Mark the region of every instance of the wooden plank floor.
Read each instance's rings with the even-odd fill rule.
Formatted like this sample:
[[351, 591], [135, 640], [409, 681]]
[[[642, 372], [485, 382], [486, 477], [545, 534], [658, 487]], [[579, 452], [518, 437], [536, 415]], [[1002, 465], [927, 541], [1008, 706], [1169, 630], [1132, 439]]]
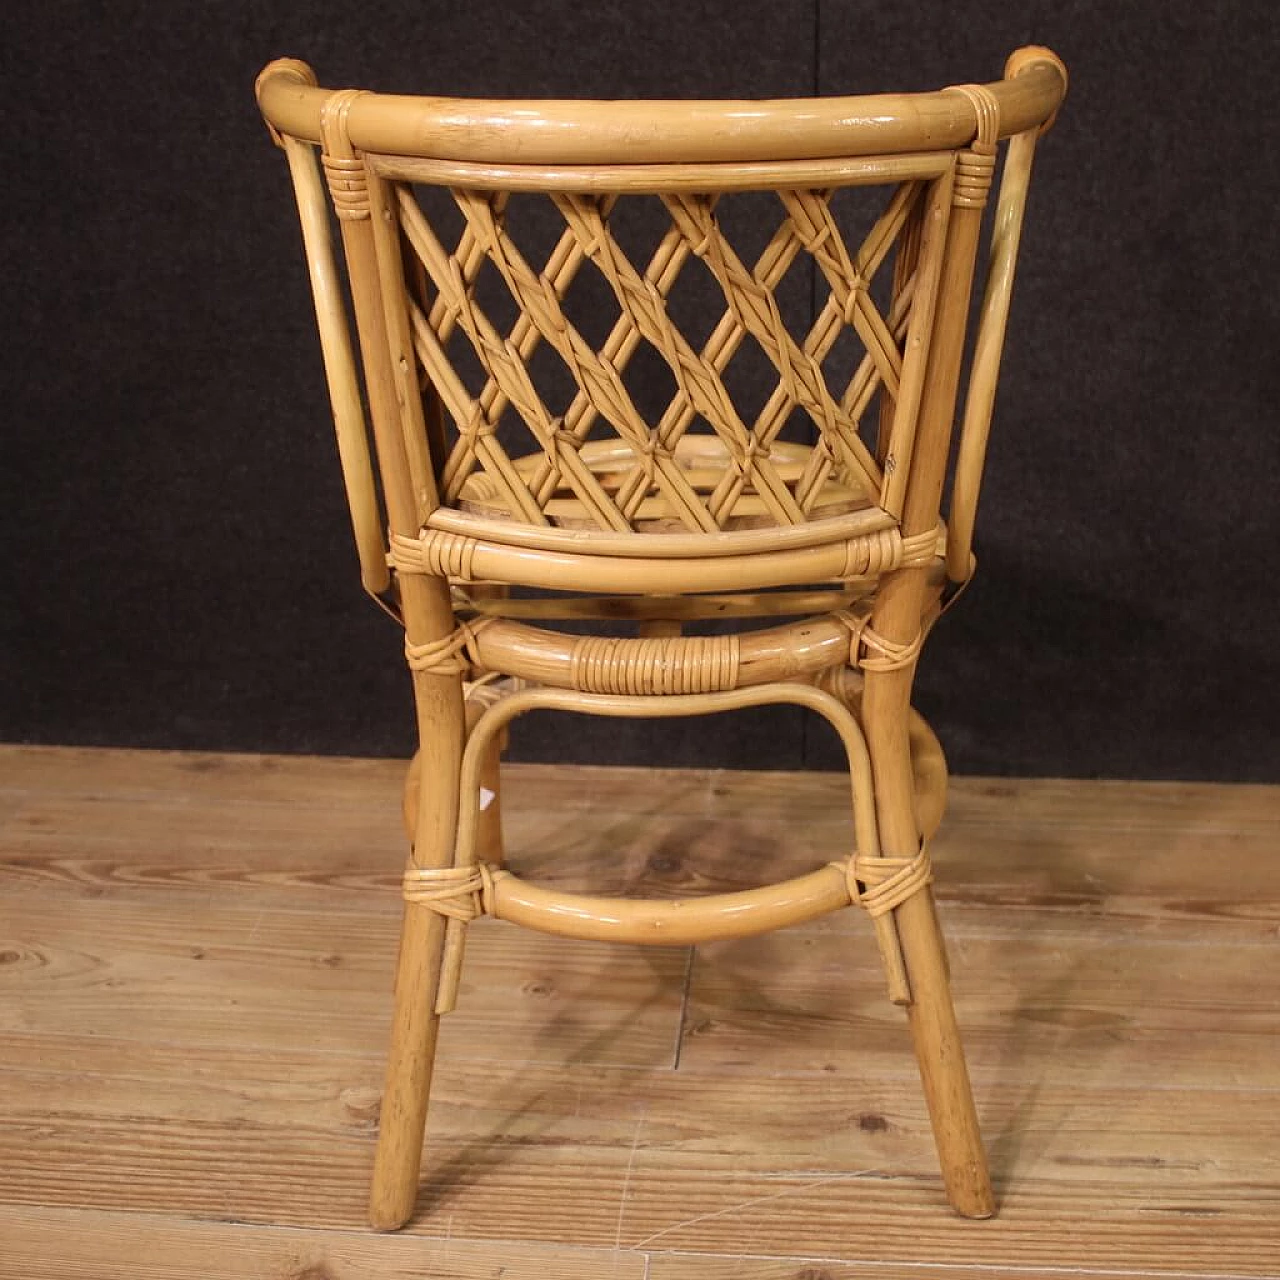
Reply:
[[[486, 920], [473, 928], [460, 1007], [445, 1023], [419, 1212], [404, 1234], [376, 1237], [361, 1226], [381, 1082], [398, 914], [400, 766], [387, 762], [0, 748], [0, 1277], [342, 1280], [376, 1276], [572, 1280], [959, 1280], [976, 1274], [1051, 1280], [1092, 1275], [1277, 1276], [1280, 1262], [1280, 788], [960, 779], [935, 850], [941, 913], [951, 944], [957, 999], [1001, 1204], [995, 1221], [967, 1224], [945, 1210], [903, 1016], [885, 1000], [867, 922], [853, 911], [767, 938], [690, 950], [617, 948], [546, 939]], [[837, 777], [522, 767], [507, 771], [508, 840], [514, 866], [560, 884], [673, 894], [743, 886], [826, 859], [849, 839]]]

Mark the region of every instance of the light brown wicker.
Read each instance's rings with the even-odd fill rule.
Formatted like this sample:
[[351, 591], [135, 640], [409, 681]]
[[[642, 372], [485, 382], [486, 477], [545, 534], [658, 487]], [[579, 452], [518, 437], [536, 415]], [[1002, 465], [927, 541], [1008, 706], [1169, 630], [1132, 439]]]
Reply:
[[[948, 1196], [961, 1215], [988, 1217], [994, 1205], [932, 901], [928, 840], [940, 820], [947, 773], [935, 738], [909, 705], [916, 660], [947, 588], [969, 580], [974, 519], [1035, 142], [1052, 121], [1067, 87], [1064, 67], [1049, 50], [1015, 52], [1001, 81], [914, 95], [757, 102], [503, 102], [401, 97], [320, 89], [306, 64], [277, 60], [258, 77], [258, 102], [292, 172], [363, 584], [404, 625], [421, 745], [405, 790], [410, 852], [392, 1042], [371, 1205], [376, 1228], [401, 1226], [415, 1203], [438, 1017], [454, 1006], [467, 923], [482, 913], [565, 936], [675, 945], [749, 935], [860, 903], [873, 921], [892, 999], [907, 1008]], [[543, 707], [633, 717], [695, 715], [782, 701], [807, 707], [832, 723], [848, 753], [855, 845], [825, 866], [782, 884], [678, 902], [591, 898], [527, 884], [502, 866], [497, 759], [511, 718]], [[1002, 140], [1009, 138], [946, 523], [943, 494], [982, 217]], [[713, 281], [722, 312], [703, 340], [691, 341], [673, 315], [672, 290], [687, 271]], [[743, 257], [724, 215], [736, 198], [770, 192], [778, 228], [753, 261]], [[777, 383], [753, 413], [729, 389], [726, 370], [745, 343], [765, 357]], [[583, 271], [606, 283], [618, 316], [602, 342], [586, 337], [571, 291]], [[638, 199], [661, 211], [665, 229], [644, 254], [626, 249], [615, 229], [620, 205]], [[779, 303], [780, 283], [795, 263], [812, 262], [821, 306], [799, 327]], [[656, 413], [637, 404], [633, 360], [644, 346], [665, 366], [671, 396]], [[516, 220], [530, 198], [555, 207], [560, 231], [546, 254], [531, 252]], [[340, 228], [361, 357], [355, 360], [331, 238], [331, 212]], [[854, 187], [880, 204], [856, 239], [838, 202]], [[554, 409], [537, 362], [551, 356], [573, 381], [571, 399]], [[729, 634], [684, 634], [689, 622], [772, 617], [774, 625]], [[483, 273], [500, 282], [514, 319], [500, 325], [481, 304]], [[555, 620], [602, 619], [611, 633], [583, 635], [556, 628]], [[830, 355], [842, 338], [862, 355], [839, 374]], [[810, 445], [782, 438], [796, 417], [811, 425]], [[510, 598], [509, 587], [549, 588], [552, 597]], [[430, 216], [422, 191], [448, 206]]]

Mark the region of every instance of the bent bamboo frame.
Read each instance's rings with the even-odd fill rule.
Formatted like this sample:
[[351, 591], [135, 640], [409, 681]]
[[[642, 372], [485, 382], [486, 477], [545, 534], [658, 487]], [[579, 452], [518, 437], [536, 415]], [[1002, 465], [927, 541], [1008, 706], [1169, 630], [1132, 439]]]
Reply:
[[[977, 118], [973, 105], [960, 95], [943, 92], [786, 100], [699, 101], [471, 100], [364, 94], [350, 109], [349, 128], [352, 145], [361, 151], [495, 165], [609, 165], [625, 155], [629, 163], [745, 163], [896, 154], [963, 147], [976, 134]], [[1058, 108], [1067, 87], [1059, 63], [1046, 57], [1030, 61], [1016, 76], [987, 85], [998, 105], [1002, 137], [1043, 125]], [[266, 74], [258, 84], [258, 102], [265, 117], [276, 131], [319, 143], [321, 114], [330, 93], [300, 79], [296, 70]]]
[[836, 588], [763, 593], [753, 592], [688, 595], [655, 594], [636, 597], [614, 596], [557, 596], [528, 599], [489, 599], [460, 587], [455, 597], [455, 606], [460, 615], [491, 616], [514, 621], [538, 619], [579, 619], [678, 622], [723, 618], [793, 618], [822, 614], [852, 605], [872, 587], [874, 579], [868, 578]]
[[[526, 886], [512, 889], [510, 872], [493, 875], [490, 911], [495, 917], [563, 936], [674, 945], [680, 942], [747, 936], [806, 920], [851, 904], [847, 869], [830, 865], [800, 878], [742, 893], [714, 895], [681, 903], [595, 898]], [[829, 720], [842, 742], [849, 764], [856, 852], [867, 859], [879, 856], [870, 759], [858, 721], [840, 698], [808, 684], [777, 683], [708, 694], [655, 697], [623, 697], [538, 688], [517, 691], [484, 711], [476, 721], [464, 749], [459, 777], [459, 824], [453, 866], [466, 867], [474, 864], [479, 814], [479, 779], [491, 739], [519, 715], [538, 708], [577, 711], [604, 716], [645, 718], [700, 715], [764, 705], [793, 704], [804, 706]], [[891, 999], [898, 1004], [910, 1003], [910, 988], [892, 913], [873, 919]], [[448, 920], [436, 1009], [442, 1013], [452, 1008], [460, 974], [466, 927], [462, 920]]]
[[372, 595], [380, 596], [389, 586], [384, 522], [376, 491], [365, 419], [330, 234], [328, 204], [312, 148], [288, 136], [281, 143], [287, 158], [296, 198], [337, 439], [339, 456], [365, 589]]
[[[908, 736], [915, 787], [916, 806], [921, 834], [925, 841], [931, 840], [939, 828], [945, 811], [948, 776], [948, 768], [941, 744], [932, 728], [920, 713], [913, 708], [909, 712]], [[403, 806], [406, 830], [410, 842], [414, 840], [422, 763], [420, 749], [411, 759], [406, 773]], [[861, 698], [861, 680], [855, 671], [845, 668], [838, 671], [831, 690], [843, 702], [853, 710]], [[477, 706], [472, 713], [473, 701], [468, 697], [469, 725], [474, 726], [485, 708]], [[496, 775], [485, 778], [482, 765], [481, 785], [494, 793], [497, 789]], [[479, 815], [482, 823], [491, 819], [492, 804]], [[481, 858], [489, 860], [490, 855], [484, 852], [482, 840], [477, 842]]]
[[491, 914], [496, 918], [542, 932], [576, 939], [650, 945], [688, 945], [748, 937], [818, 918], [851, 904], [845, 869], [832, 863], [811, 872], [774, 885], [686, 900], [646, 901], [567, 893], [531, 884], [506, 871], [494, 872]]
[[370, 167], [383, 176], [406, 181], [436, 183], [472, 189], [514, 192], [554, 191], [581, 193], [611, 193], [623, 188], [631, 194], [700, 193], [709, 188], [723, 192], [870, 185], [941, 176], [947, 169], [946, 152], [920, 153], [764, 162], [669, 163], [569, 166], [480, 164], [415, 156], [372, 155]]
[[790, 526], [693, 533], [647, 533], [638, 538], [632, 531], [616, 532], [514, 523], [440, 506], [427, 518], [427, 530], [530, 550], [576, 555], [613, 556], [630, 559], [670, 560], [737, 557], [759, 553], [810, 549], [868, 537], [895, 527], [895, 517], [875, 506]]
[[[994, 1206], [921, 846], [941, 818], [947, 770], [938, 741], [909, 706], [915, 664], [945, 577], [969, 577], [973, 525], [1035, 140], [1052, 124], [1066, 89], [1066, 70], [1051, 51], [1028, 47], [1011, 56], [1002, 81], [920, 94], [746, 102], [461, 101], [321, 90], [306, 64], [279, 60], [258, 77], [258, 101], [292, 174], [363, 583], [376, 596], [394, 584], [405, 625], [421, 745], [405, 786], [412, 838], [392, 1040], [370, 1211], [376, 1226], [400, 1226], [413, 1211], [438, 1015], [453, 1006], [467, 921], [479, 911], [558, 935], [672, 945], [749, 936], [859, 902], [871, 913], [893, 1000], [906, 1003], [948, 1197], [962, 1215], [988, 1217]], [[481, 779], [495, 788], [500, 741], [514, 716], [545, 707], [616, 716], [698, 715], [772, 703], [800, 704], [830, 720], [846, 747], [856, 853], [776, 885], [674, 903], [567, 894], [523, 882], [502, 868], [497, 810], [479, 814]], [[1010, 137], [946, 532], [939, 524], [979, 233], [1001, 138]], [[701, 260], [725, 306], [705, 341], [691, 343], [668, 306], [682, 268]], [[740, 258], [721, 204], [753, 189], [776, 193], [783, 219], [755, 261]], [[620, 313], [603, 346], [587, 340], [566, 308], [575, 275], [586, 264], [606, 278]], [[508, 220], [514, 191], [549, 196], [565, 226], [546, 260], [529, 260]], [[671, 224], [649, 256], [633, 262], [608, 220], [622, 197], [657, 201]], [[622, 375], [642, 342], [665, 363], [676, 390], [660, 415], [641, 413]], [[778, 383], [754, 417], [746, 417], [723, 375], [744, 342], [771, 364]], [[804, 252], [825, 296], [807, 328], [787, 326], [776, 290]], [[334, 261], [315, 145], [341, 230], [362, 359], [367, 422]], [[870, 183], [894, 189], [863, 240], [850, 239], [833, 191]], [[624, 617], [640, 622], [640, 638], [561, 635], [515, 618]], [[802, 607], [814, 617], [732, 636], [683, 636], [683, 620], [769, 616]], [[446, 247], [408, 185], [445, 187], [463, 221], [460, 239]], [[570, 405], [553, 409], [535, 384], [535, 356], [564, 363], [577, 387]], [[516, 304], [517, 320], [499, 327], [476, 300], [484, 270], [495, 269]], [[464, 706], [463, 677], [475, 669], [539, 684], [490, 704], [491, 687]], [[576, 593], [575, 601], [502, 601], [504, 584]], [[818, 444], [804, 448], [778, 443], [790, 415], [808, 416]], [[865, 352], [850, 378], [833, 355], [844, 332]], [[508, 452], [497, 432], [511, 420], [533, 441], [534, 453]], [[889, 305], [882, 315], [872, 289], [894, 250]], [[483, 386], [460, 377], [450, 351], [476, 358]], [[880, 437], [872, 450], [860, 427], [878, 395]]]
[[[392, 561], [400, 572], [444, 576], [464, 582], [485, 581], [576, 592], [645, 595], [656, 591], [681, 593], [756, 590], [880, 575], [903, 564], [909, 551], [895, 528], [881, 529], [878, 534], [788, 550], [755, 552], [747, 555], [668, 558], [643, 554], [644, 544], [652, 535], [634, 535], [641, 545], [633, 555], [615, 555], [530, 548], [481, 538], [461, 537], [427, 528], [416, 538], [394, 537], [391, 550]], [[933, 558], [936, 535], [928, 531], [910, 548], [917, 564], [926, 566]]]
[[766, 629], [719, 637], [672, 637], [664, 645], [647, 638], [577, 636], [497, 618], [476, 632], [470, 645], [480, 670], [493, 671], [564, 690], [594, 691], [584, 679], [605, 654], [619, 682], [643, 680], [657, 688], [687, 688], [700, 679], [713, 679], [713, 666], [731, 687], [742, 688], [810, 676], [850, 659], [851, 626], [832, 613]]
[[872, 795], [871, 763], [862, 732], [852, 712], [835, 696], [806, 683], [778, 682], [767, 685], [708, 694], [653, 697], [629, 697], [544, 688], [521, 689], [486, 709], [474, 727], [463, 753], [459, 786], [461, 794], [469, 799], [460, 808], [454, 865], [468, 864], [478, 815], [479, 773], [487, 740], [518, 716], [536, 709], [550, 709], [619, 718], [684, 717], [720, 713], [757, 706], [787, 704], [804, 706], [827, 719], [839, 735], [849, 762], [857, 847], [867, 856], [875, 856], [879, 848]]
[[[910, 710], [908, 733], [911, 755], [911, 770], [915, 779], [915, 807], [919, 817], [920, 835], [931, 841], [941, 825], [947, 799], [947, 762], [937, 735], [927, 720], [914, 707]], [[414, 752], [404, 776], [404, 828], [412, 843], [417, 817], [417, 805], [422, 767], [422, 752]], [[855, 671], [845, 668], [837, 672], [831, 690], [851, 710], [861, 701], [861, 679]], [[468, 724], [474, 725], [484, 711], [484, 707], [475, 706], [468, 694]], [[497, 792], [497, 776], [486, 778], [481, 768], [481, 786]], [[480, 816], [482, 821], [490, 819], [490, 809], [483, 809]], [[480, 858], [489, 859], [479, 840]]]
[[972, 543], [988, 439], [1011, 300], [1037, 135], [1036, 130], [1027, 130], [1010, 141], [992, 233], [988, 276], [982, 303], [953, 481], [951, 507], [948, 516], [949, 536], [946, 556], [947, 576], [953, 582], [965, 582], [971, 574]]

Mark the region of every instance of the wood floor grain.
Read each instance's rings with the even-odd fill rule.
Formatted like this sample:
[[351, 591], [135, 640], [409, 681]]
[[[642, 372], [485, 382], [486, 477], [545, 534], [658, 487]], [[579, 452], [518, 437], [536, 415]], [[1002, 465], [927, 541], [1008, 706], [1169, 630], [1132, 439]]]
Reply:
[[[1280, 788], [960, 779], [934, 853], [959, 1009], [1001, 1206], [991, 1223], [962, 1223], [945, 1210], [902, 1012], [887, 1004], [867, 923], [853, 911], [757, 940], [657, 951], [558, 941], [485, 920], [473, 927], [459, 1009], [445, 1021], [419, 1210], [404, 1234], [375, 1237], [361, 1227], [381, 1083], [398, 910], [400, 765], [388, 762], [0, 747], [0, 1277], [348, 1279], [367, 1276], [655, 1280], [1031, 1280], [1107, 1275], [1280, 1277]], [[746, 886], [811, 866], [847, 846], [846, 786], [838, 777], [510, 767], [504, 799], [513, 865], [559, 885], [670, 895]]]

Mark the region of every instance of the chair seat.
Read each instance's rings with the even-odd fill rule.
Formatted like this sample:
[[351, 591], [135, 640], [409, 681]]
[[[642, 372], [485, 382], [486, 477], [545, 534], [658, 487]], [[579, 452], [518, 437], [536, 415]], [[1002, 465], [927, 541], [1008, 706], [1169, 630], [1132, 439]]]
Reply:
[[[670, 453], [701, 498], [739, 483], [743, 486], [717, 529], [692, 531], [672, 510], [667, 496], [643, 483], [625, 532], [603, 528], [580, 497], [562, 483], [542, 506], [546, 524], [534, 524], [513, 504], [509, 490], [481, 469], [464, 480], [455, 505], [436, 508], [416, 538], [392, 537], [391, 562], [400, 571], [436, 572], [458, 583], [492, 582], [557, 591], [651, 595], [771, 590], [817, 583], [872, 579], [905, 563], [928, 566], [943, 553], [942, 529], [905, 541], [897, 519], [835, 473], [816, 483], [805, 501], [806, 521], [780, 526], [728, 447], [717, 435], [684, 435]], [[647, 464], [645, 455], [621, 440], [588, 441], [576, 450], [605, 491], [614, 498]], [[784, 484], [793, 492], [817, 471], [816, 446], [774, 440], [766, 454]], [[535, 477], [548, 467], [549, 455], [540, 451], [510, 460], [515, 473], [533, 490]]]
[[[735, 470], [734, 458], [722, 438], [711, 434], [685, 435], [675, 444], [671, 455], [698, 495], [711, 495]], [[590, 441], [579, 448], [579, 456], [611, 497], [617, 494], [645, 464], [645, 457], [621, 439]], [[468, 476], [459, 493], [458, 507], [469, 514], [493, 520], [525, 521], [524, 517], [490, 475], [480, 470]], [[864, 493], [832, 476], [819, 485], [808, 512], [816, 520], [873, 507]], [[679, 533], [687, 529], [661, 492], [650, 492], [640, 499], [631, 518], [632, 528], [641, 533]], [[545, 504], [544, 512], [553, 528], [594, 530], [600, 527], [579, 497], [562, 484]], [[726, 530], [774, 527], [776, 520], [748, 481], [721, 527]], [[774, 440], [765, 455], [791, 489], [812, 463], [813, 446]], [[548, 455], [539, 451], [512, 460], [516, 471], [527, 484], [548, 463]]]

